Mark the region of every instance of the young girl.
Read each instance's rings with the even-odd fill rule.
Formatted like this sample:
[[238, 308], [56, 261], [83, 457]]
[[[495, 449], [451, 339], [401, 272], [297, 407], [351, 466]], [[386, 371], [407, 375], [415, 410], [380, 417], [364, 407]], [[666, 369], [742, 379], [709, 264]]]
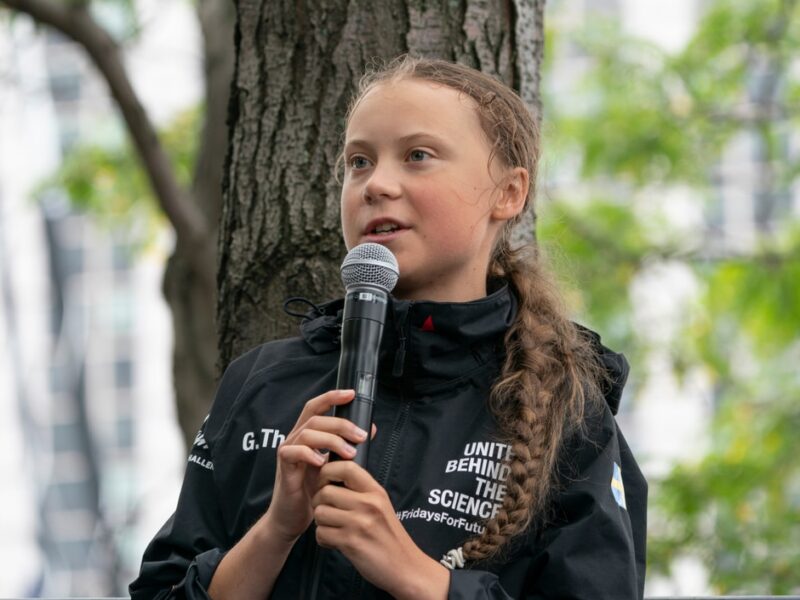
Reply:
[[[195, 441], [177, 509], [146, 550], [140, 576], [130, 587], [132, 598], [302, 598], [307, 591], [317, 544], [325, 548], [318, 598], [574, 598], [623, 600], [643, 597], [646, 485], [613, 418], [627, 373], [626, 359], [604, 348], [596, 335], [570, 322], [535, 248], [512, 249], [509, 234], [524, 210], [532, 208], [539, 150], [537, 127], [519, 97], [495, 79], [469, 68], [440, 61], [405, 57], [366, 77], [347, 117], [341, 211], [343, 235], [348, 248], [367, 241], [384, 244], [396, 255], [401, 272], [387, 315], [372, 433], [329, 415], [331, 408], [352, 401], [352, 390], [335, 390], [342, 301], [320, 306], [301, 326], [302, 337], [265, 344], [235, 361], [224, 375], [212, 410]], [[328, 461], [327, 448], [347, 460], [372, 435], [367, 470], [348, 460]]]

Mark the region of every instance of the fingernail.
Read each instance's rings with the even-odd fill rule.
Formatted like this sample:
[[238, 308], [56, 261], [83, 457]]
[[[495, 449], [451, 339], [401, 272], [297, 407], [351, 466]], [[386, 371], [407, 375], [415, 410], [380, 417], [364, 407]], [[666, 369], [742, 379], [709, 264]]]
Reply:
[[357, 453], [357, 449], [353, 446], [349, 444], [345, 444], [345, 449], [348, 454], [350, 454], [354, 455]]
[[354, 436], [359, 439], [364, 441], [367, 437], [367, 432], [359, 428], [355, 428], [354, 431]]

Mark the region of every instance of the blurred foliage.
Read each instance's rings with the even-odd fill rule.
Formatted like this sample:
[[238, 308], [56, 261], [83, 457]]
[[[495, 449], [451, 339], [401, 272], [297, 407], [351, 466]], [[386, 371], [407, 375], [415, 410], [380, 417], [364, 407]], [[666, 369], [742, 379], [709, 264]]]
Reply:
[[[569, 296], [587, 321], [636, 362], [648, 351], [648, 341], [631, 318], [631, 284], [654, 263], [677, 261], [691, 268], [702, 292], [681, 314], [683, 322], [670, 350], [676, 375], [699, 369], [711, 378], [716, 408], [708, 456], [678, 466], [652, 486], [648, 557], [651, 573], [669, 573], [674, 560], [694, 555], [707, 567], [711, 583], [719, 593], [787, 593], [800, 591], [800, 382], [800, 221], [788, 206], [800, 169], [797, 141], [800, 135], [800, 9], [797, 0], [718, 0], [707, 5], [688, 44], [674, 54], [624, 34], [617, 25], [595, 17], [584, 31], [560, 29], [557, 14], [548, 32], [546, 57], [571, 55], [574, 72], [550, 75], [560, 64], [547, 60], [543, 82], [569, 79], [568, 88], [544, 89], [546, 158], [574, 171], [549, 184], [538, 237], [561, 248], [557, 260], [574, 280]], [[755, 185], [754, 244], [734, 244], [720, 236], [714, 213], [721, 213], [724, 152], [746, 139], [755, 150], [751, 177]], [[653, 221], [655, 204], [669, 201], [669, 189], [688, 189], [707, 215], [697, 231], [669, 219]], [[581, 182], [568, 188], [561, 184], [571, 176]]]
[[[90, 213], [101, 223], [117, 228], [123, 226], [135, 230], [131, 232], [137, 245], [148, 242], [166, 221], [150, 187], [149, 181], [129, 140], [122, 143], [98, 144], [88, 142], [80, 143], [67, 152], [57, 172], [40, 186], [40, 192], [55, 189], [65, 191], [75, 209]], [[165, 128], [159, 132], [159, 137], [169, 157], [179, 183], [187, 188], [191, 180], [198, 140], [202, 109], [198, 107], [181, 113]]]
[[545, 217], [539, 221], [537, 236], [549, 251], [560, 272], [570, 274], [572, 281], [567, 282], [570, 303], [579, 314], [590, 315], [590, 322], [600, 323], [605, 343], [615, 348], [633, 348], [635, 343], [632, 330], [627, 319], [631, 309], [628, 296], [625, 292], [640, 267], [641, 259], [651, 249], [630, 210], [618, 203], [595, 199], [591, 203], [578, 207], [562, 201], [548, 206]]
[[711, 569], [712, 581], [724, 592], [763, 592], [785, 594], [797, 591], [800, 558], [800, 476], [797, 461], [800, 405], [797, 401], [798, 379], [796, 365], [800, 358], [796, 352], [794, 363], [781, 373], [765, 371], [748, 378], [731, 378], [725, 403], [720, 405], [715, 425], [713, 450], [698, 463], [676, 466], [658, 486], [656, 499], [659, 510], [651, 512], [651, 535], [649, 539], [649, 568], [667, 572], [674, 557], [690, 555], [699, 556]]

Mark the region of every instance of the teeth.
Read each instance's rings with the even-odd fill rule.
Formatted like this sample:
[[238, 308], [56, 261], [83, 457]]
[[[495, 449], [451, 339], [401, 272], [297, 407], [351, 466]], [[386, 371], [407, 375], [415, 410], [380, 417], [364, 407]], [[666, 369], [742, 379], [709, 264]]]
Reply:
[[396, 225], [388, 223], [380, 225], [373, 230], [376, 233], [382, 233], [392, 231], [398, 228], [397, 225]]

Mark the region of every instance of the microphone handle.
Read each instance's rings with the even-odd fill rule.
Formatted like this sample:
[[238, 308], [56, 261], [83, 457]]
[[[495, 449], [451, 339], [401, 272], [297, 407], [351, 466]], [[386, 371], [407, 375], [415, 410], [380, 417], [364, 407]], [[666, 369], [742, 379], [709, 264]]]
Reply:
[[[372, 423], [372, 410], [375, 394], [379, 352], [386, 314], [387, 296], [386, 291], [366, 286], [347, 289], [342, 327], [341, 350], [337, 381], [337, 389], [355, 389], [355, 397], [351, 402], [345, 405], [334, 407], [333, 415], [349, 420], [368, 433], [367, 439], [356, 446], [356, 455], [352, 460], [366, 469]], [[331, 454], [331, 459], [335, 460], [335, 454]]]

